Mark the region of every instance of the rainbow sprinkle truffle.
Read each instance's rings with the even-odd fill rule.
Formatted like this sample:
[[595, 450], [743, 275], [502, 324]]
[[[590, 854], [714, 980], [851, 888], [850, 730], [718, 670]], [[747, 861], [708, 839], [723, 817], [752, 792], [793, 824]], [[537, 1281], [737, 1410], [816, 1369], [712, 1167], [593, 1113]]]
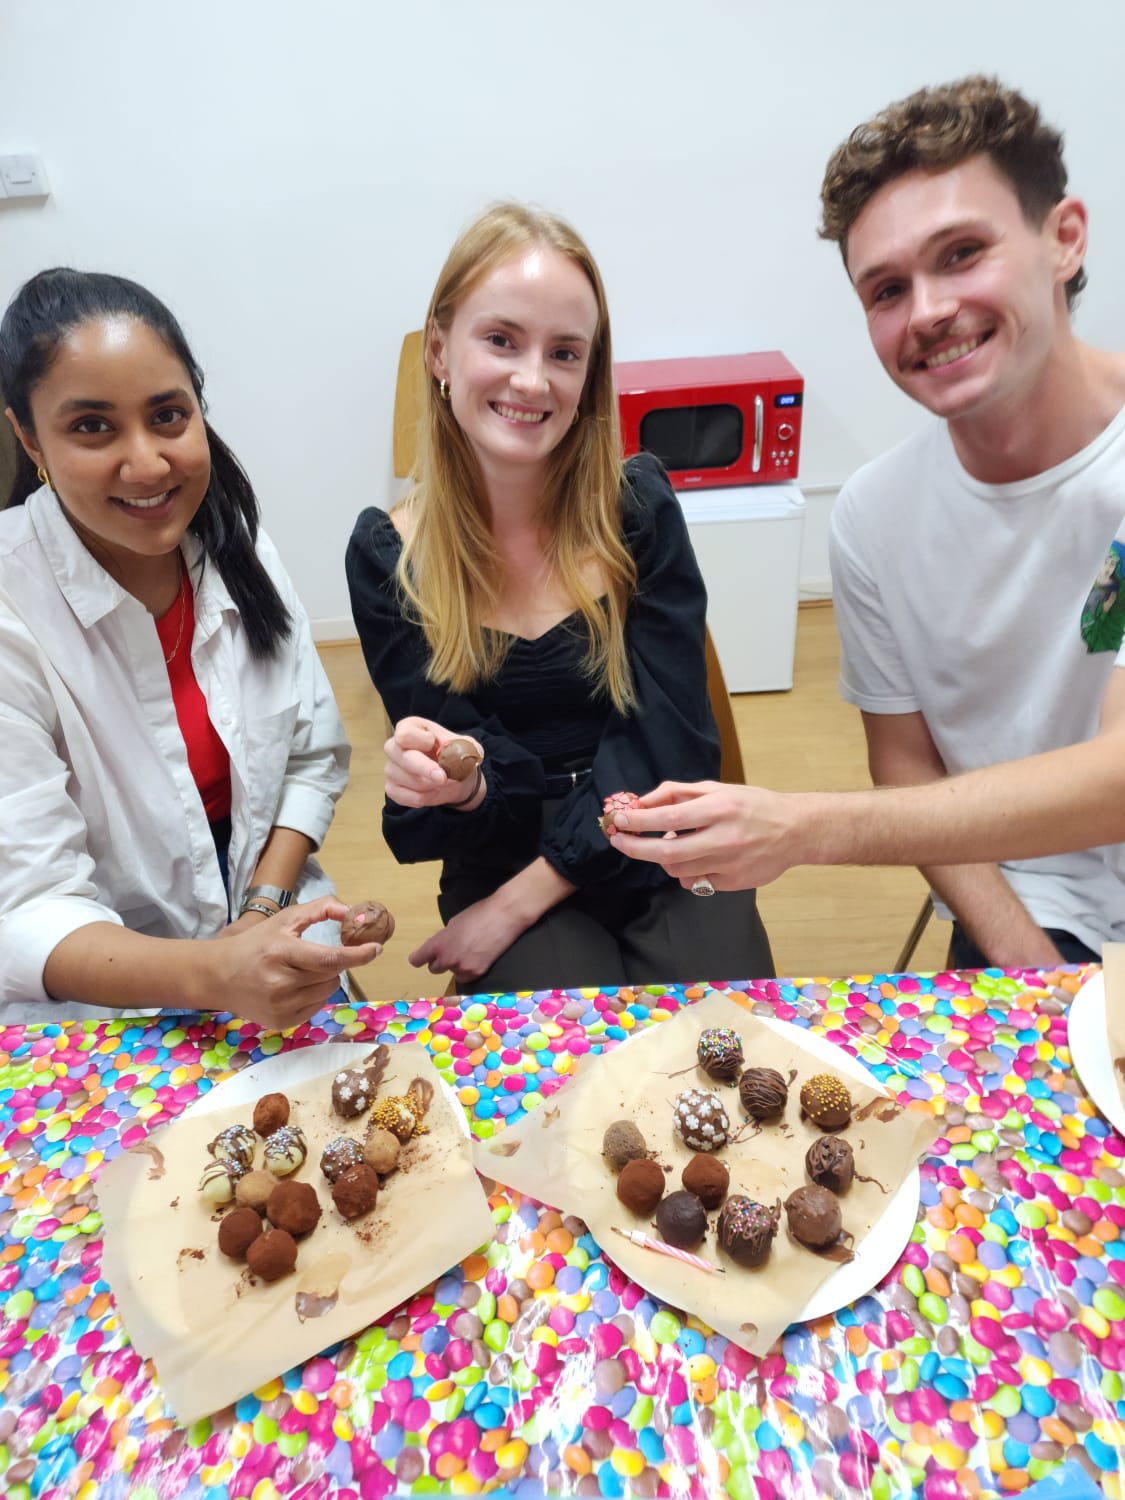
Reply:
[[698, 1064], [708, 1075], [720, 1081], [732, 1083], [737, 1081], [742, 1070], [744, 1059], [742, 1041], [738, 1033], [729, 1027], [710, 1027], [701, 1032], [698, 1045]]

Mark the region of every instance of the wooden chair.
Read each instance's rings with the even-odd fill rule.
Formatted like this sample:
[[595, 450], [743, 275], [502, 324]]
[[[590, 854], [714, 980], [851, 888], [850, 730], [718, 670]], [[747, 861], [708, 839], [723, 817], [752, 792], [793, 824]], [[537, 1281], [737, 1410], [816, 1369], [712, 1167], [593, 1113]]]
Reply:
[[904, 946], [899, 954], [892, 972], [903, 973], [908, 971], [910, 961], [914, 954], [933, 913], [933, 906], [928, 893], [924, 898], [919, 912], [909, 932]]

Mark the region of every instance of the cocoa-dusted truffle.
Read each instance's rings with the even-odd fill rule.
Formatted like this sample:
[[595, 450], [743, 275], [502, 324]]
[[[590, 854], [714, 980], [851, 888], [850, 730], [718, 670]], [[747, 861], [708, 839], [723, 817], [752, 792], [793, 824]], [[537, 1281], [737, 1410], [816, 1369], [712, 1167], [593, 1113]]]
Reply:
[[839, 1079], [830, 1074], [818, 1074], [807, 1080], [801, 1088], [800, 1103], [805, 1115], [818, 1127], [828, 1130], [837, 1129], [847, 1125], [851, 1118], [852, 1101], [849, 1091]]
[[809, 1147], [805, 1159], [806, 1170], [813, 1183], [837, 1194], [845, 1192], [852, 1183], [854, 1176], [854, 1156], [851, 1144], [841, 1136], [829, 1134], [820, 1137]]
[[656, 1209], [656, 1224], [661, 1235], [667, 1243], [678, 1248], [689, 1249], [699, 1244], [703, 1239], [707, 1229], [706, 1213], [703, 1204], [695, 1194], [686, 1190], [671, 1193], [662, 1200]]
[[395, 918], [381, 902], [366, 901], [352, 906], [341, 923], [341, 943], [347, 947], [369, 942], [386, 943], [393, 935], [395, 928]]
[[273, 1132], [264, 1142], [264, 1166], [277, 1177], [284, 1177], [297, 1170], [304, 1162], [307, 1156], [307, 1144], [304, 1133], [300, 1127], [295, 1125], [286, 1125]]
[[657, 1163], [646, 1156], [629, 1161], [621, 1171], [617, 1183], [617, 1196], [630, 1211], [642, 1217], [647, 1217], [653, 1212], [663, 1195], [665, 1186], [664, 1172]]
[[442, 747], [437, 756], [438, 764], [448, 777], [456, 781], [466, 781], [483, 762], [483, 758], [480, 748], [473, 742], [461, 736], [449, 741]]
[[621, 1120], [615, 1122], [608, 1127], [603, 1137], [603, 1152], [609, 1164], [614, 1171], [620, 1171], [628, 1162], [646, 1156], [648, 1152], [647, 1144], [642, 1133], [634, 1122], [629, 1120]]
[[746, 1070], [739, 1082], [739, 1094], [742, 1105], [748, 1116], [758, 1121], [774, 1118], [782, 1114], [787, 1104], [788, 1088], [783, 1075], [775, 1069], [766, 1067], [755, 1067]]
[[291, 1272], [296, 1264], [298, 1249], [293, 1236], [281, 1229], [275, 1229], [254, 1239], [246, 1252], [246, 1259], [249, 1269], [263, 1280], [272, 1282]]
[[618, 831], [614, 822], [614, 813], [636, 806], [640, 800], [637, 794], [629, 791], [619, 791], [606, 797], [603, 802], [603, 813], [597, 822], [608, 838]]
[[293, 1181], [287, 1181], [279, 1184], [271, 1194], [266, 1207], [267, 1217], [274, 1226], [296, 1237], [309, 1233], [316, 1227], [321, 1215], [321, 1206], [315, 1189], [310, 1184]]
[[800, 1243], [812, 1249], [823, 1249], [833, 1244], [839, 1237], [842, 1225], [840, 1205], [834, 1194], [821, 1186], [803, 1186], [790, 1194], [785, 1203], [789, 1233]]
[[262, 1219], [254, 1209], [245, 1206], [234, 1209], [222, 1219], [218, 1234], [220, 1252], [232, 1259], [244, 1261], [249, 1245], [263, 1233]]
[[211, 1155], [218, 1160], [237, 1161], [244, 1169], [248, 1169], [253, 1160], [256, 1142], [253, 1133], [243, 1124], [232, 1124], [224, 1129], [209, 1143], [208, 1148]]
[[768, 1207], [746, 1196], [736, 1196], [729, 1199], [720, 1212], [717, 1230], [720, 1247], [740, 1265], [749, 1266], [759, 1265], [768, 1255], [779, 1224], [780, 1204]]
[[290, 1102], [285, 1094], [277, 1092], [265, 1094], [255, 1105], [253, 1116], [253, 1127], [259, 1136], [267, 1137], [275, 1131], [288, 1123], [290, 1114]]
[[678, 1096], [674, 1105], [674, 1123], [676, 1132], [687, 1146], [696, 1151], [712, 1151], [720, 1149], [726, 1142], [729, 1134], [729, 1121], [725, 1108], [717, 1095], [699, 1089], [687, 1089]]
[[337, 1209], [345, 1219], [352, 1220], [369, 1212], [375, 1205], [379, 1189], [378, 1173], [370, 1166], [362, 1162], [344, 1171], [333, 1186], [332, 1197]]
[[250, 1207], [260, 1213], [264, 1212], [266, 1204], [272, 1191], [278, 1184], [279, 1179], [272, 1173], [262, 1168], [246, 1173], [238, 1182], [235, 1188], [235, 1200], [239, 1205]]
[[708, 1154], [696, 1154], [683, 1170], [682, 1179], [684, 1188], [698, 1197], [706, 1209], [711, 1210], [719, 1207], [727, 1193], [729, 1186], [729, 1171], [725, 1164], [717, 1158]]
[[739, 1077], [744, 1059], [741, 1037], [732, 1028], [720, 1026], [705, 1029], [700, 1035], [697, 1054], [700, 1067], [710, 1076], [721, 1081], [734, 1083]]
[[377, 1089], [365, 1068], [350, 1068], [342, 1070], [335, 1075], [332, 1086], [332, 1105], [336, 1113], [346, 1119], [353, 1119], [366, 1112], [374, 1101]]
[[364, 1161], [363, 1149], [358, 1141], [350, 1137], [340, 1136], [331, 1141], [322, 1154], [320, 1160], [321, 1171], [330, 1183], [335, 1183], [344, 1172]]
[[208, 1164], [200, 1178], [199, 1191], [206, 1204], [215, 1207], [221, 1207], [233, 1202], [236, 1184], [245, 1173], [245, 1169], [239, 1160], [215, 1159]]
[[379, 1127], [370, 1127], [366, 1135], [363, 1147], [363, 1160], [381, 1176], [389, 1175], [397, 1168], [401, 1147], [397, 1138], [390, 1132]]

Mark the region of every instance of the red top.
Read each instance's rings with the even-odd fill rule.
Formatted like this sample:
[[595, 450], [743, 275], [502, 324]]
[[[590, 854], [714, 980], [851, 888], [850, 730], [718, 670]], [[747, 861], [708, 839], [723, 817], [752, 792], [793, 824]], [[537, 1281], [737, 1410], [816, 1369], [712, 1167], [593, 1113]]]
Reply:
[[189, 767], [200, 794], [209, 822], [215, 822], [229, 815], [231, 810], [231, 787], [229, 754], [210, 721], [206, 701], [192, 669], [191, 650], [195, 622], [193, 591], [185, 569], [181, 591], [171, 608], [155, 622], [168, 669], [174, 705], [187, 752]]

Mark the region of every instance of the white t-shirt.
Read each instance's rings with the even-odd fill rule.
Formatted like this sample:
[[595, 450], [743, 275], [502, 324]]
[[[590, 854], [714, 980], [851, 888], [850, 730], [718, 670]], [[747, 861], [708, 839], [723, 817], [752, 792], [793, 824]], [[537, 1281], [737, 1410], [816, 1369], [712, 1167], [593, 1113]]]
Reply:
[[[1091, 444], [1058, 466], [1029, 479], [1005, 485], [983, 484], [963, 470], [945, 423], [936, 423], [859, 471], [842, 490], [832, 517], [831, 554], [835, 612], [842, 644], [841, 694], [873, 715], [921, 712], [950, 775], [1093, 738], [1102, 701], [1113, 666], [1125, 667], [1118, 616], [1105, 607], [1109, 589], [1098, 581], [1113, 570], [1112, 543], [1125, 537], [1125, 408]], [[1001, 865], [1011, 885], [1040, 926], [1065, 929], [1096, 950], [1107, 940], [1125, 941], [1125, 846], [1117, 845]]]
[[[209, 823], [190, 769], [153, 616], [111, 578], [82, 545], [52, 493], [44, 488], [0, 519], [0, 1021], [89, 1019], [105, 1013], [93, 1007], [50, 1003], [42, 984], [43, 964], [59, 941], [87, 923], [110, 921], [154, 937], [207, 938], [228, 921], [227, 902]], [[188, 535], [182, 545], [196, 591], [192, 663], [213, 724], [231, 756], [232, 801], [229, 875], [232, 904], [236, 912], [271, 827], [278, 823], [304, 833], [319, 847], [346, 781], [350, 753], [329, 684], [312, 643], [307, 617], [270, 541], [259, 531], [257, 551], [292, 616], [292, 633], [270, 661], [252, 657], [236, 608], [213, 563], [199, 571], [200, 543]], [[331, 889], [315, 861], [309, 861], [297, 889], [301, 900]], [[236, 1008], [236, 997], [216, 997], [215, 1009]]]

